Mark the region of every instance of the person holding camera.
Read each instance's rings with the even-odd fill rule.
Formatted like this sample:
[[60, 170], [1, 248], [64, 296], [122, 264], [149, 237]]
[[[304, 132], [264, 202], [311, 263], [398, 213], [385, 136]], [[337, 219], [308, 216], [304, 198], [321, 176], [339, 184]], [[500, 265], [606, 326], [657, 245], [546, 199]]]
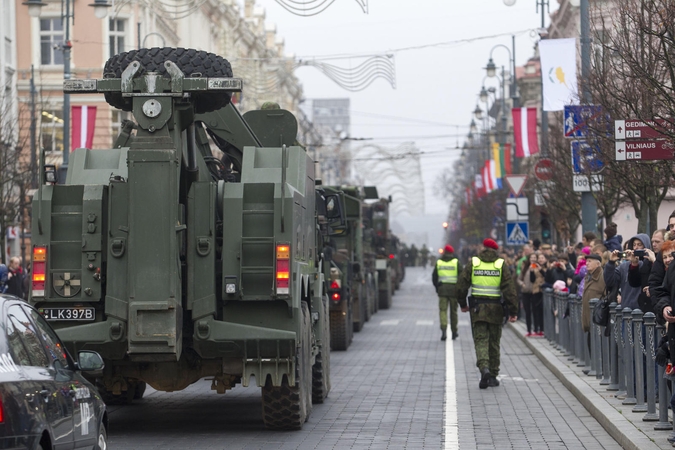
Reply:
[[[623, 253], [619, 251], [615, 250], [610, 254], [609, 260], [605, 266], [604, 271], [604, 279], [608, 291], [612, 291], [618, 285], [621, 295], [621, 303], [624, 308], [639, 309], [638, 298], [641, 292], [640, 286], [635, 287], [630, 285], [628, 281], [628, 275], [631, 265], [634, 265], [635, 269], [639, 270], [643, 262], [640, 258], [640, 254], [644, 258], [645, 250], [650, 248], [650, 240], [647, 234], [641, 233], [632, 237], [627, 243], [627, 250]], [[619, 262], [622, 258], [626, 258], [623, 262]]]

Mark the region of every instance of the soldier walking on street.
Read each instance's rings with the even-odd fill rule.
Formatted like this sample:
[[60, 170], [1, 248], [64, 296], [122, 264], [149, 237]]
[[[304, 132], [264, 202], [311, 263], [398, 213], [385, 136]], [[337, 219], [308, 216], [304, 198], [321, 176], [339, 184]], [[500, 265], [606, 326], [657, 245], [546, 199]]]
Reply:
[[456, 292], [456, 286], [458, 279], [458, 275], [462, 269], [458, 259], [454, 256], [454, 248], [450, 245], [446, 245], [442, 256], [436, 263], [435, 268], [432, 274], [432, 281], [437, 293], [439, 297], [440, 321], [440, 325], [442, 333], [441, 340], [443, 341], [447, 340], [448, 308], [450, 309], [450, 322], [453, 341], [458, 337], [458, 314], [457, 310], [458, 304]]
[[[518, 305], [514, 282], [509, 269], [497, 255], [498, 245], [494, 240], [488, 238], [483, 241], [483, 250], [471, 259], [471, 263], [461, 272], [457, 286], [458, 301], [461, 307], [462, 312], [470, 312], [477, 364], [481, 374], [479, 385], [480, 389], [485, 389], [489, 386], [499, 386], [498, 376], [500, 367], [500, 344], [505, 307], [508, 308], [509, 322], [517, 321]], [[467, 295], [470, 286], [471, 295], [467, 306]], [[502, 295], [505, 306], [502, 305]]]

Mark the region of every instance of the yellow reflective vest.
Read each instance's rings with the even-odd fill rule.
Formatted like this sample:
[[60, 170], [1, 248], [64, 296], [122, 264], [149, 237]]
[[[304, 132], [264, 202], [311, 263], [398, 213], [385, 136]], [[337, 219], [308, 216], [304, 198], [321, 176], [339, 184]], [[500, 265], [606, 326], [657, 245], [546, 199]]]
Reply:
[[486, 262], [477, 257], [472, 257], [472, 271], [471, 280], [472, 296], [483, 297], [493, 297], [497, 298], [501, 297], [500, 287], [501, 283], [502, 267], [505, 261], [500, 258], [493, 262]]
[[443, 284], [456, 284], [458, 280], [458, 258], [454, 258], [449, 261], [445, 261], [441, 259], [437, 260], [436, 266], [439, 282]]

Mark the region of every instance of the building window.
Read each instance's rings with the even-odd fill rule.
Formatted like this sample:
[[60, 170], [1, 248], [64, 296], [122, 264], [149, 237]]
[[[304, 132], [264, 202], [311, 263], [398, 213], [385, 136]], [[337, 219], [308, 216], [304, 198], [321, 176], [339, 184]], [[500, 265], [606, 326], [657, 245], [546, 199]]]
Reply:
[[126, 20], [122, 19], [109, 19], [109, 46], [110, 56], [118, 54], [125, 51], [125, 24]]
[[50, 110], [41, 112], [41, 142], [42, 146], [46, 152], [63, 152], [63, 148], [64, 144], [63, 139], [63, 126], [62, 111]]
[[63, 43], [64, 39], [63, 24], [61, 18], [52, 18], [50, 19], [40, 19], [40, 26], [41, 48], [41, 65], [63, 65]]

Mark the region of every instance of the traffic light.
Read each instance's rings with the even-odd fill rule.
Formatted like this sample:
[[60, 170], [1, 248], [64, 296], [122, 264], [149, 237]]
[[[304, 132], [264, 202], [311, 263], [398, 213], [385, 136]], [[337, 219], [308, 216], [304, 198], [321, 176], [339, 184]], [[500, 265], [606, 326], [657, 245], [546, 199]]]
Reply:
[[551, 224], [548, 218], [545, 217], [541, 219], [541, 231], [542, 241], [545, 243], [550, 243], [551, 239]]

